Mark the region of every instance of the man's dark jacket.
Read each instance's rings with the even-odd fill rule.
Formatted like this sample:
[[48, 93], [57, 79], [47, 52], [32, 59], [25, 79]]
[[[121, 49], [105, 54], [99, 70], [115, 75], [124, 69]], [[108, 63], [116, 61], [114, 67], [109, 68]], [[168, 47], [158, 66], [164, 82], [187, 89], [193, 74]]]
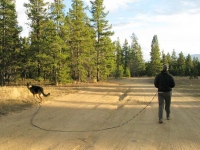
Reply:
[[154, 82], [155, 87], [158, 88], [158, 92], [168, 92], [172, 91], [172, 88], [175, 87], [175, 82], [171, 74], [168, 73], [168, 71], [161, 71], [161, 73], [156, 76]]

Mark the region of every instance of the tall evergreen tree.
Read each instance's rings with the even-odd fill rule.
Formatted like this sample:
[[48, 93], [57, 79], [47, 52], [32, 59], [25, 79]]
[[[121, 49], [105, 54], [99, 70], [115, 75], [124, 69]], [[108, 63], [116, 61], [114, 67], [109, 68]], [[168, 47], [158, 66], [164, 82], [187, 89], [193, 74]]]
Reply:
[[128, 45], [128, 41], [126, 38], [122, 47], [122, 53], [123, 61], [124, 75], [126, 77], [130, 77], [130, 62], [129, 64], [130, 61], [130, 57], [129, 59], [130, 55], [129, 57], [130, 51], [130, 46]]
[[71, 79], [70, 75], [69, 60], [69, 48], [67, 45], [66, 40], [66, 34], [68, 34], [69, 28], [67, 28], [65, 21], [64, 11], [65, 5], [63, 4], [63, 0], [53, 0], [55, 1], [51, 4], [49, 17], [46, 21], [45, 34], [44, 33], [42, 39], [44, 39], [43, 42], [46, 47], [44, 45], [43, 54], [39, 58], [43, 60], [47, 60], [43, 63], [43, 70], [45, 79], [48, 74], [52, 74], [50, 79], [55, 83], [53, 84], [64, 83], [69, 82]]
[[85, 13], [84, 4], [82, 0], [72, 0], [72, 9], [69, 10], [69, 19], [70, 33], [69, 31], [70, 37], [69, 41], [71, 53], [70, 59], [71, 57], [71, 70], [72, 78], [79, 81], [86, 81], [87, 77], [91, 77], [92, 75], [92, 69], [94, 69], [90, 66], [94, 66], [94, 63], [93, 58], [95, 54], [94, 51], [94, 37], [93, 33], [94, 33], [90, 25], [89, 19]]
[[185, 75], [188, 76], [192, 76], [192, 71], [193, 65], [192, 58], [190, 54], [188, 54], [186, 58], [185, 65], [186, 63]]
[[111, 36], [115, 33], [111, 31], [112, 26], [110, 25], [109, 24], [107, 19], [106, 21], [106, 16], [108, 15], [108, 11], [107, 13], [104, 12], [105, 8], [103, 5], [103, 0], [93, 0], [95, 1], [91, 1], [91, 10], [92, 18], [91, 20], [93, 24], [92, 24], [95, 31], [96, 39], [95, 47], [97, 56], [96, 57], [97, 74], [96, 76], [98, 81], [102, 79], [106, 79], [113, 70], [114, 66], [115, 59], [114, 54], [114, 43], [111, 41], [110, 36]]
[[196, 58], [193, 58], [193, 63], [192, 76], [196, 79], [197, 79], [199, 74], [200, 74], [200, 63], [198, 59], [198, 57], [194, 57]]
[[138, 40], [135, 34], [133, 33], [131, 37], [132, 41], [130, 49], [130, 56], [129, 56], [131, 64], [130, 68], [131, 72], [131, 75], [134, 76], [138, 76], [142, 75], [143, 71], [144, 73], [145, 67], [145, 63], [143, 59], [142, 50], [141, 52], [141, 47], [138, 42]]
[[85, 67], [87, 71], [89, 80], [93, 81], [94, 82], [98, 81], [96, 79], [97, 70], [96, 69], [96, 56], [95, 45], [96, 41], [95, 36], [95, 32], [91, 25], [90, 19], [86, 17], [86, 23], [85, 27], [86, 27], [87, 34], [86, 34], [88, 39], [86, 40], [85, 45], [86, 50], [87, 48], [87, 52], [85, 56], [86, 58], [87, 56], [87, 60], [85, 60], [85, 61], [87, 65], [85, 65]]
[[30, 39], [26, 37], [24, 37], [22, 38], [21, 36], [20, 41], [20, 51], [19, 58], [20, 58], [19, 60], [21, 68], [20, 71], [20, 78], [21, 76], [22, 80], [25, 80], [27, 78], [33, 78], [29, 75], [31, 75], [31, 67], [30, 62], [31, 58], [30, 60], [31, 57], [29, 55], [30, 43]]
[[[198, 76], [196, 77], [200, 76], [200, 62], [198, 58], [196, 58], [197, 64], [197, 70]], [[193, 63], [194, 65], [194, 60]]]
[[35, 72], [37, 72], [37, 76], [38, 80], [42, 76], [41, 71], [43, 60], [39, 58], [42, 54], [43, 56], [42, 50], [44, 45], [43, 43], [44, 39], [42, 38], [45, 32], [46, 24], [48, 22], [46, 22], [48, 15], [48, 11], [47, 6], [48, 8], [48, 3], [45, 3], [44, 0], [29, 0], [29, 2], [24, 4], [24, 5], [26, 8], [26, 13], [30, 21], [29, 25], [31, 30], [30, 35], [31, 41], [30, 50], [30, 54], [32, 57], [32, 65], [36, 66], [35, 67]]
[[119, 38], [118, 38], [116, 42], [115, 43], [116, 52], [115, 50], [116, 58], [116, 68], [115, 75], [116, 79], [118, 77], [123, 77], [124, 70], [123, 69], [123, 55], [121, 46]]
[[164, 49], [162, 52], [162, 58], [161, 62], [164, 64], [168, 64], [168, 61], [167, 56], [164, 52]]
[[150, 61], [149, 61], [145, 63], [146, 68], [145, 73], [147, 76], [152, 76], [152, 70], [151, 72], [152, 67], [151, 66]]
[[185, 74], [185, 67], [186, 69], [185, 62], [185, 58], [182, 52], [181, 53], [180, 51], [179, 56], [177, 60], [178, 74], [180, 76], [184, 76]]
[[150, 54], [151, 58], [150, 64], [150, 68], [149, 70], [151, 71], [151, 75], [155, 76], [156, 74], [160, 72], [162, 66], [161, 62], [160, 51], [158, 40], [157, 35], [154, 35], [153, 38], [151, 46], [151, 50]]
[[170, 53], [168, 52], [166, 56], [166, 60], [169, 66], [169, 70], [170, 70], [172, 62], [172, 59]]
[[176, 51], [173, 49], [171, 56], [171, 60], [170, 71], [173, 75], [178, 75], [178, 71], [176, 70], [178, 70], [177, 63], [177, 58]]
[[19, 68], [18, 58], [20, 49], [20, 44], [19, 35], [21, 31], [21, 27], [19, 25], [18, 27], [17, 16], [15, 6], [15, 0], [1, 0], [0, 3], [0, 37], [1, 35], [0, 42], [0, 81], [1, 85], [5, 85], [5, 78], [8, 82], [12, 79], [15, 80], [19, 74], [17, 73]]

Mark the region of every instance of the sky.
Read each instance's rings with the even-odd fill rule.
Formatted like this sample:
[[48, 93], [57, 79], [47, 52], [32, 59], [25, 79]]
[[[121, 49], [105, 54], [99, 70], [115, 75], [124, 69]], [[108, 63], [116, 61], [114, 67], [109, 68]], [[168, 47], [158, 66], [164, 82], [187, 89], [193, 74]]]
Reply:
[[[177, 56], [181, 51], [186, 56], [189, 54], [200, 54], [200, 0], [104, 0], [105, 12], [109, 12], [106, 18], [112, 26], [112, 31], [116, 32], [111, 38], [114, 42], [119, 37], [122, 46], [126, 38], [131, 45], [131, 35], [134, 33], [137, 37], [143, 53], [143, 56], [146, 61], [150, 60], [151, 43], [154, 35], [157, 35], [160, 49], [160, 52], [164, 51], [165, 54], [169, 53], [172, 54], [172, 51], [175, 50]], [[23, 27], [22, 36], [28, 36], [28, 32], [29, 30], [26, 24], [28, 22], [23, 5], [24, 2], [28, 3], [28, 0], [16, 0], [16, 8], [18, 15], [18, 19], [19, 25]], [[71, 6], [71, 0], [64, 0], [66, 7], [66, 13]], [[83, 0], [85, 6], [90, 6], [90, 0]], [[51, 2], [54, 0], [44, 0]]]

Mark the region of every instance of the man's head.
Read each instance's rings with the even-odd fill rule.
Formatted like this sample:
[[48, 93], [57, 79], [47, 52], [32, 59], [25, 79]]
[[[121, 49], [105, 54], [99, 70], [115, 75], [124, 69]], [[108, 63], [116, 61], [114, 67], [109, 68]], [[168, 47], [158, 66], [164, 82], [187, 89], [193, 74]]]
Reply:
[[165, 64], [163, 66], [163, 71], [168, 71], [168, 66], [169, 65]]

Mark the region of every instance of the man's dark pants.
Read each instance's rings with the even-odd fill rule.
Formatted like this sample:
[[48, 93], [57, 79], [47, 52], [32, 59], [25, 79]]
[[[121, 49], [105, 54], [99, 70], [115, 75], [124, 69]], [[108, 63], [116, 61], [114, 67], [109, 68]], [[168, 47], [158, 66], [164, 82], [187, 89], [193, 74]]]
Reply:
[[158, 92], [158, 100], [159, 108], [158, 115], [159, 119], [163, 119], [163, 110], [165, 104], [166, 117], [169, 117], [170, 113], [170, 109], [171, 99], [172, 93], [171, 91], [169, 92]]

